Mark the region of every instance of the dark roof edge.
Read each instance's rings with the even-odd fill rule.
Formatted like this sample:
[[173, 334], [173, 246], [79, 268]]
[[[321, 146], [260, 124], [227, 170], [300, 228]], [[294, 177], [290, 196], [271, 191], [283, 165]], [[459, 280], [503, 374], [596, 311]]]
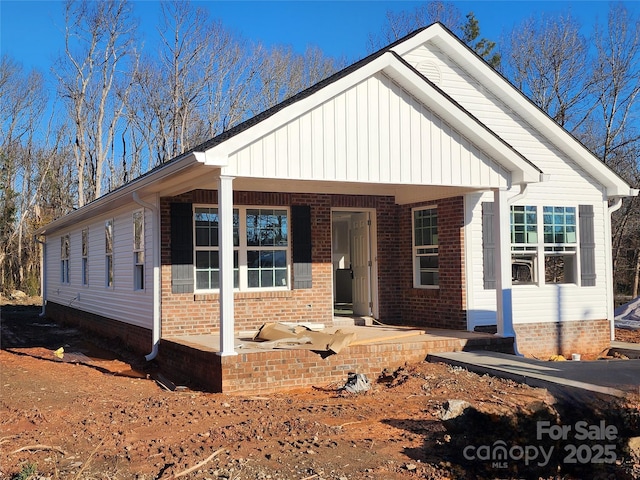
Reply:
[[466, 109], [448, 94], [425, 76], [395, 52], [391, 52], [400, 62], [417, 75], [448, 100], [453, 105], [479, 125], [481, 127], [492, 135], [497, 140], [504, 145], [525, 162], [537, 170], [542, 173], [542, 170], [491, 129], [487, 125]]
[[506, 83], [532, 106], [543, 115], [557, 127], [561, 129], [566, 134], [578, 144], [591, 156], [602, 164], [602, 165], [626, 184], [632, 187], [624, 178], [603, 161], [594, 153], [581, 141], [571, 132], [566, 128], [556, 122], [553, 118], [522, 91], [518, 88], [503, 74], [492, 66], [474, 50], [453, 33], [450, 29], [440, 22], [435, 22], [438, 24], [453, 38], [496, 74], [500, 79]]
[[202, 143], [189, 151], [204, 151], [220, 144], [238, 134], [267, 119], [285, 108], [302, 100], [356, 71], [374, 60], [390, 50], [397, 45], [418, 34], [429, 27], [427, 26], [414, 31], [402, 38], [397, 40], [391, 44], [361, 59], [315, 84], [290, 97], [258, 114], [246, 120], [226, 131]]

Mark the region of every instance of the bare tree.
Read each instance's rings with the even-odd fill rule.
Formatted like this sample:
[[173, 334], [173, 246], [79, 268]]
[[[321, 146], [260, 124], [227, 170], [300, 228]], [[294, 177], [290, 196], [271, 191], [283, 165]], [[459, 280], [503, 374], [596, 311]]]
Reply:
[[[37, 294], [39, 261], [39, 251], [31, 233], [45, 221], [51, 221], [52, 217], [43, 218], [43, 200], [46, 196], [45, 192], [53, 185], [69, 177], [50, 176], [51, 167], [57, 162], [68, 165], [62, 151], [65, 136], [53, 121], [56, 117], [55, 105], [51, 105], [48, 123], [45, 114], [47, 103], [47, 93], [43, 76], [35, 71], [24, 73], [22, 66], [9, 57], [5, 55], [0, 62], [0, 169], [2, 173], [0, 178], [0, 276], [3, 289], [22, 288]], [[73, 189], [66, 188], [62, 191], [68, 196]], [[68, 210], [63, 207], [57, 211], [65, 214]]]
[[212, 74], [213, 57], [209, 54], [214, 30], [209, 28], [207, 10], [192, 8], [190, 2], [174, 1], [162, 3], [163, 22], [160, 31], [162, 46], [160, 57], [162, 75], [166, 82], [169, 115], [163, 142], [166, 146], [167, 157], [163, 161], [180, 154], [189, 149], [190, 145], [189, 130], [194, 113], [202, 104], [205, 88]]
[[[65, 4], [65, 57], [58, 62], [57, 74], [60, 94], [65, 99], [70, 117], [74, 125], [75, 140], [73, 149], [76, 162], [78, 185], [78, 204], [82, 207], [87, 201], [100, 197], [103, 187], [103, 179], [108, 162], [113, 160], [113, 150], [114, 140], [123, 112], [126, 93], [116, 94], [119, 77], [133, 51], [133, 43], [136, 24], [132, 16], [132, 5], [126, 0], [107, 0], [96, 2], [85, 0], [68, 0]], [[123, 81], [123, 85], [128, 89], [128, 83]]]
[[[221, 133], [229, 128], [309, 86], [336, 71], [336, 62], [324, 56], [318, 49], [310, 48], [301, 56], [291, 49], [278, 47], [268, 50], [259, 45], [252, 45], [225, 29], [220, 22], [209, 21], [206, 11], [195, 8], [188, 2], [175, 1], [162, 4], [162, 15], [160, 28], [161, 46], [158, 58], [147, 53], [135, 75], [135, 88], [131, 94], [128, 113], [132, 128], [128, 130], [128, 144], [136, 148], [145, 148], [151, 160], [148, 167], [162, 163]], [[136, 151], [133, 156], [137, 158], [141, 155]]]
[[[594, 38], [596, 57], [593, 72], [593, 91], [595, 106], [591, 121], [597, 126], [584, 136], [585, 141], [604, 162], [632, 184], [640, 186], [640, 129], [637, 124], [640, 114], [640, 18], [632, 15], [623, 4], [613, 4], [610, 9], [606, 29], [596, 28]], [[626, 200], [621, 210], [615, 215], [613, 225], [613, 255], [616, 283], [629, 291], [632, 295], [637, 296], [640, 273], [640, 202], [637, 197]]]
[[441, 23], [455, 34], [476, 53], [497, 70], [500, 66], [501, 54], [494, 52], [496, 43], [480, 36], [480, 28], [479, 23], [473, 12], [469, 12], [464, 18], [457, 6], [453, 3], [434, 0], [420, 5], [409, 11], [394, 12], [386, 11], [386, 21], [379, 34], [369, 34], [368, 45], [369, 51], [374, 51], [392, 43], [416, 30], [437, 22]]
[[[158, 56], [147, 53], [135, 75], [135, 89], [131, 94], [128, 113], [133, 128], [128, 131], [129, 144], [135, 149], [145, 149], [149, 159], [146, 169], [162, 163], [190, 149], [219, 132], [238, 118], [232, 107], [241, 104], [248, 86], [242, 76], [246, 56], [243, 46], [218, 22], [210, 22], [206, 9], [194, 8], [190, 2], [172, 1], [162, 3], [159, 31], [161, 41]], [[132, 154], [142, 163], [139, 150]]]
[[[581, 33], [581, 24], [568, 13], [531, 17], [515, 27], [505, 42], [503, 50], [507, 76], [558, 123], [568, 129], [606, 164], [633, 185], [640, 185], [640, 174], [638, 162], [640, 155], [640, 130], [636, 124], [640, 114], [640, 22], [621, 4], [613, 4], [610, 9], [606, 25], [603, 29], [596, 24], [592, 40], [588, 41]], [[636, 198], [625, 199], [622, 208], [612, 217], [614, 276], [617, 292], [631, 292], [640, 272], [637, 267], [640, 254], [640, 201]]]
[[591, 80], [585, 60], [588, 56], [588, 42], [580, 32], [581, 26], [577, 19], [567, 13], [553, 16], [541, 14], [528, 18], [514, 28], [503, 42], [502, 55], [505, 66], [505, 74], [541, 108], [549, 114], [557, 123], [570, 129], [577, 129], [588, 116], [593, 103], [589, 97]]
[[372, 52], [392, 43], [399, 39], [416, 30], [436, 22], [440, 22], [458, 36], [462, 37], [463, 17], [460, 11], [454, 3], [436, 0], [423, 3], [413, 9], [408, 11], [404, 10], [399, 12], [387, 11], [385, 15], [386, 20], [379, 33], [369, 35], [368, 44], [368, 50]]
[[21, 65], [6, 55], [0, 59], [0, 168], [2, 175], [0, 179], [0, 276], [4, 285], [20, 286], [24, 278], [24, 268], [23, 241], [25, 237], [25, 226], [29, 211], [29, 198], [33, 191], [33, 172], [32, 157], [34, 153], [36, 132], [46, 104], [46, 94], [42, 75], [35, 71], [25, 74]]
[[315, 47], [308, 47], [303, 54], [298, 54], [289, 46], [275, 46], [269, 49], [258, 46], [258, 54], [260, 61], [259, 68], [256, 77], [256, 89], [252, 96], [253, 100], [252, 114], [256, 114], [273, 106], [328, 77], [343, 65], [343, 60], [337, 60], [324, 56], [321, 50]]

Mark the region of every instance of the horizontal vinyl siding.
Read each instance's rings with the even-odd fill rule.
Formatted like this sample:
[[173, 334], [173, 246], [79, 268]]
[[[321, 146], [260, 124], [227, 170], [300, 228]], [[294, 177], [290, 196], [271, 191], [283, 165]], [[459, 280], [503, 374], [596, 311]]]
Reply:
[[[514, 285], [512, 289], [513, 295], [513, 313], [514, 323], [532, 323], [607, 318], [606, 301], [607, 289], [606, 266], [607, 242], [605, 236], [604, 222], [607, 211], [605, 203], [592, 203], [594, 209], [596, 285], [592, 287], [583, 287], [573, 284], [551, 285], [538, 286], [534, 285]], [[468, 321], [470, 329], [479, 325], [495, 324], [496, 291], [484, 289], [483, 274], [484, 270], [482, 244], [482, 202], [493, 202], [493, 193], [466, 195], [466, 215], [468, 222], [465, 238], [467, 242], [468, 262]], [[585, 204], [590, 202], [574, 200], [571, 196], [551, 195], [536, 189], [537, 185], [531, 185], [525, 198], [516, 204], [521, 205], [560, 206], [576, 206], [576, 212], [579, 203]], [[538, 219], [539, 233], [542, 220], [539, 214]]]
[[229, 173], [238, 176], [403, 184], [453, 185], [464, 186], [507, 186], [509, 175], [501, 166], [385, 75], [377, 74], [286, 124], [231, 155]]
[[424, 61], [432, 62], [437, 65], [441, 79], [438, 86], [456, 101], [525, 157], [541, 169], [543, 173], [550, 174], [553, 181], [539, 187], [547, 195], [557, 195], [559, 185], [563, 189], [560, 193], [576, 200], [581, 199], [592, 201], [596, 198], [601, 199], [604, 191], [603, 187], [543, 137], [524, 120], [503, 103], [500, 99], [485, 89], [463, 69], [434, 45], [420, 47], [405, 55], [405, 60], [415, 66]]
[[[602, 319], [607, 317], [606, 306], [607, 285], [605, 257], [609, 243], [605, 236], [605, 220], [606, 210], [603, 187], [507, 106], [497, 97], [485, 89], [463, 69], [434, 45], [418, 47], [403, 58], [415, 66], [426, 61], [436, 65], [432, 79], [438, 82], [438, 86], [456, 101], [550, 177], [550, 181], [529, 185], [525, 197], [516, 204], [522, 205], [573, 206], [577, 208], [579, 204], [590, 204], [594, 206], [594, 226], [596, 242], [596, 287], [581, 287], [569, 284], [536, 286], [516, 284], [513, 288], [513, 307], [514, 323], [549, 322], [563, 320]], [[483, 279], [482, 222], [481, 201], [493, 202], [493, 193], [484, 194], [473, 194], [466, 196], [466, 215], [468, 220], [465, 238], [469, 243], [466, 247], [468, 258], [468, 321], [470, 329], [477, 325], [495, 324], [496, 295], [495, 290], [485, 290]]]
[[[133, 281], [133, 226], [132, 213], [140, 208], [134, 205], [129, 209], [121, 209], [112, 216], [101, 217], [58, 234], [47, 237], [47, 269], [46, 273], [47, 287], [46, 300], [146, 328], [151, 328], [153, 317], [153, 274], [152, 229], [153, 215], [149, 210], [145, 210], [145, 290], [135, 291]], [[114, 221], [114, 287], [106, 287], [105, 268], [105, 221], [111, 217]], [[60, 236], [70, 233], [70, 284], [60, 284]], [[88, 228], [89, 233], [88, 248], [89, 268], [88, 285], [82, 285], [82, 232], [83, 228]]]

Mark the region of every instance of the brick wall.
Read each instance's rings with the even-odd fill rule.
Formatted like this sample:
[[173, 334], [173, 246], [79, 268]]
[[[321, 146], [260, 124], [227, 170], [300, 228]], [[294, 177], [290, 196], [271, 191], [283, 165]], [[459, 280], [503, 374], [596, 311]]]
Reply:
[[607, 319], [600, 320], [566, 321], [562, 322], [542, 323], [518, 324], [514, 325], [516, 333], [518, 351], [526, 356], [532, 356], [542, 359], [546, 359], [553, 355], [560, 354], [570, 359], [573, 353], [578, 353], [586, 357], [596, 356], [610, 347], [610, 324]]
[[[400, 280], [396, 304], [400, 303], [401, 320], [406, 324], [465, 330], [467, 326], [466, 313], [464, 249], [463, 227], [464, 223], [464, 205], [462, 196], [439, 200], [435, 202], [407, 205], [399, 207], [399, 230], [408, 234], [395, 236], [398, 243], [398, 253], [394, 256], [396, 265], [390, 273], [388, 281], [392, 281], [396, 274]], [[430, 205], [437, 204], [438, 213], [439, 271], [439, 289], [413, 288], [412, 217], [412, 208]], [[387, 284], [381, 279], [380, 284]]]
[[46, 315], [60, 323], [75, 326], [85, 331], [107, 339], [114, 339], [118, 341], [117, 343], [126, 347], [141, 355], [145, 355], [152, 351], [152, 332], [148, 329], [118, 321], [99, 315], [83, 311], [51, 302], [47, 302], [46, 309]]
[[[386, 272], [385, 283], [380, 283], [380, 296], [381, 318], [397, 318], [400, 305], [396, 278], [400, 271], [397, 266], [397, 209], [393, 197], [291, 193], [247, 192], [236, 191], [234, 195], [234, 205], [254, 205], [277, 206], [310, 205], [311, 210], [313, 277], [312, 288], [267, 292], [235, 292], [234, 297], [235, 325], [236, 331], [256, 329], [264, 323], [276, 321], [313, 322], [331, 325], [333, 318], [333, 298], [331, 244], [331, 211], [332, 207], [363, 208], [375, 208], [377, 213], [379, 257], [379, 268]], [[171, 293], [170, 214], [170, 203], [175, 202], [187, 202], [201, 204], [217, 204], [217, 191], [196, 190], [176, 197], [161, 199], [162, 231], [162, 337], [219, 332], [219, 294], [175, 294]]]
[[352, 345], [334, 355], [324, 355], [306, 350], [269, 350], [262, 352], [241, 353], [235, 356], [218, 356], [214, 349], [180, 343], [162, 339], [157, 360], [162, 370], [175, 382], [214, 392], [235, 393], [266, 393], [312, 386], [343, 385], [350, 371], [365, 374], [373, 383], [384, 369], [393, 370], [408, 363], [423, 362], [429, 353], [486, 349], [508, 353], [513, 351], [512, 340], [489, 335], [475, 338], [431, 337], [425, 334], [419, 340], [380, 344]]

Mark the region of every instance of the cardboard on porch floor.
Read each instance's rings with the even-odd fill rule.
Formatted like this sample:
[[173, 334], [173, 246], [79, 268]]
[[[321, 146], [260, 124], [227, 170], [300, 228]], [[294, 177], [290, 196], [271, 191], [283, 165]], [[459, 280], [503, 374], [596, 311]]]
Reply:
[[[343, 333], [355, 333], [355, 339], [350, 345], [361, 345], [379, 343], [399, 343], [405, 341], [415, 341], [417, 337], [423, 336], [424, 340], [431, 340], [451, 338], [467, 339], [483, 337], [490, 338], [496, 338], [493, 334], [443, 329], [386, 326], [334, 326], [325, 328], [323, 332], [330, 334], [340, 329]], [[187, 335], [168, 338], [169, 340], [191, 346], [200, 349], [215, 352], [219, 351], [220, 339], [219, 334], [205, 334], [201, 335]], [[235, 345], [237, 353], [247, 353], [265, 351], [265, 349], [260, 347], [260, 342], [253, 341], [252, 335], [244, 335], [235, 338]]]

